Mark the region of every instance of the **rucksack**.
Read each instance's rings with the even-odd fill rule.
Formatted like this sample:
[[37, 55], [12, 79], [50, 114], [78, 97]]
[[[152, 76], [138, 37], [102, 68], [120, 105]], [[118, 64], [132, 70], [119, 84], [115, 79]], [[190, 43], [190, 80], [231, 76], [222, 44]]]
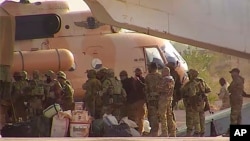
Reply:
[[132, 137], [132, 134], [129, 126], [125, 123], [120, 123], [122, 124], [116, 125], [106, 126], [104, 129], [104, 135], [102, 136], [107, 137]]
[[107, 93], [107, 103], [109, 104], [120, 105], [124, 104], [126, 98], [125, 96], [126, 94], [124, 89], [123, 88], [122, 83], [118, 80], [114, 78], [110, 78], [106, 80], [110, 81], [110, 85], [111, 84], [108, 88]]

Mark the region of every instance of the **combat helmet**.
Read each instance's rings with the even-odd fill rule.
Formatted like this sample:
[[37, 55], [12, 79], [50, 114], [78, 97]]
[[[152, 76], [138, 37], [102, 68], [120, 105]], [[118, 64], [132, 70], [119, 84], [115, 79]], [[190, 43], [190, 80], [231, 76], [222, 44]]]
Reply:
[[54, 71], [50, 70], [48, 70], [45, 74], [45, 76], [49, 77], [54, 78], [55, 74]]
[[26, 80], [28, 78], [28, 74], [27, 71], [23, 71], [25, 70], [21, 71], [21, 75], [24, 80]]
[[66, 80], [66, 75], [63, 71], [59, 71], [57, 74], [58, 79], [59, 78], [63, 78], [62, 79]]
[[98, 73], [107, 74], [108, 70], [109, 69], [104, 67], [102, 68], [98, 71]]
[[93, 69], [89, 69], [91, 70], [87, 70], [87, 77], [90, 78], [95, 78], [96, 76], [96, 71]]
[[187, 72], [189, 76], [190, 77], [192, 77], [190, 79], [198, 77], [199, 73], [197, 70], [193, 69], [189, 69], [189, 71]]
[[108, 78], [109, 77], [114, 77], [115, 76], [114, 71], [114, 70], [109, 68], [107, 71]]

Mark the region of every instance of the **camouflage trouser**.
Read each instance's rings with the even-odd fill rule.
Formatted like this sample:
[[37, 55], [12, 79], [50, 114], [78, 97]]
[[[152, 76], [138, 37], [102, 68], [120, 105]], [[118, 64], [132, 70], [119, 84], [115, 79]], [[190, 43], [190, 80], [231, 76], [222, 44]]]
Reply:
[[127, 106], [127, 110], [128, 118], [136, 122], [138, 126], [138, 130], [141, 135], [143, 131], [143, 124], [146, 112], [145, 100], [140, 100], [138, 101], [134, 102], [136, 103], [128, 104]]
[[206, 112], [203, 111], [199, 112], [200, 126], [200, 132], [198, 133], [203, 134], [205, 133], [205, 113]]
[[241, 124], [241, 112], [243, 101], [243, 99], [238, 99], [240, 98], [236, 99], [232, 98], [230, 99], [231, 105], [231, 113], [230, 117], [231, 123], [232, 125]]
[[159, 123], [158, 114], [158, 103], [157, 105], [151, 104], [149, 104], [150, 102], [147, 104], [148, 112], [148, 120], [150, 124], [151, 130], [150, 129], [150, 133], [149, 135], [153, 137], [158, 136]]
[[187, 102], [185, 99], [183, 101], [185, 106], [186, 114], [186, 118], [187, 134], [186, 132], [187, 136], [191, 136], [191, 134], [192, 136], [193, 128], [195, 133], [200, 133], [201, 129], [200, 122], [199, 112], [195, 111]]
[[172, 105], [172, 100], [166, 100], [162, 98], [160, 98], [159, 101], [158, 111], [159, 115], [159, 119], [161, 123], [162, 135], [163, 136], [168, 136], [169, 133], [169, 136], [174, 137], [176, 136], [176, 124], [173, 117], [175, 116], [173, 116]]
[[96, 116], [95, 115], [95, 102], [93, 99], [92, 101], [88, 100], [86, 102], [85, 100], [86, 106], [86, 108], [88, 112], [89, 112], [92, 117]]

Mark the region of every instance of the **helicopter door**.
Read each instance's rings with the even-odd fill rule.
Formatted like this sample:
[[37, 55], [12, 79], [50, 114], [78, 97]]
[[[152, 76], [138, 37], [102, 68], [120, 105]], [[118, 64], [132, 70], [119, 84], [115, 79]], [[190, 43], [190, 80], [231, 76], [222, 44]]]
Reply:
[[161, 69], [165, 67], [164, 59], [162, 57], [160, 51], [157, 47], [148, 47], [144, 48], [145, 51], [146, 63], [148, 66], [151, 62], [155, 62], [157, 65], [159, 70], [160, 69]]

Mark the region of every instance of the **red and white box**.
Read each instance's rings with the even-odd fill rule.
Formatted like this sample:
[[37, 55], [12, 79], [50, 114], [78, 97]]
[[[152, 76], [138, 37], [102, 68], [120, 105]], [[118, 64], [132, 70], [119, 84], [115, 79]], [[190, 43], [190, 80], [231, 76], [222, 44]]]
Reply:
[[90, 117], [88, 113], [88, 111], [84, 110], [74, 110], [73, 112], [72, 110], [72, 115], [71, 122], [87, 123], [89, 123], [90, 119]]
[[88, 123], [74, 122], [70, 122], [70, 136], [73, 137], [87, 137], [89, 136], [90, 124]]

